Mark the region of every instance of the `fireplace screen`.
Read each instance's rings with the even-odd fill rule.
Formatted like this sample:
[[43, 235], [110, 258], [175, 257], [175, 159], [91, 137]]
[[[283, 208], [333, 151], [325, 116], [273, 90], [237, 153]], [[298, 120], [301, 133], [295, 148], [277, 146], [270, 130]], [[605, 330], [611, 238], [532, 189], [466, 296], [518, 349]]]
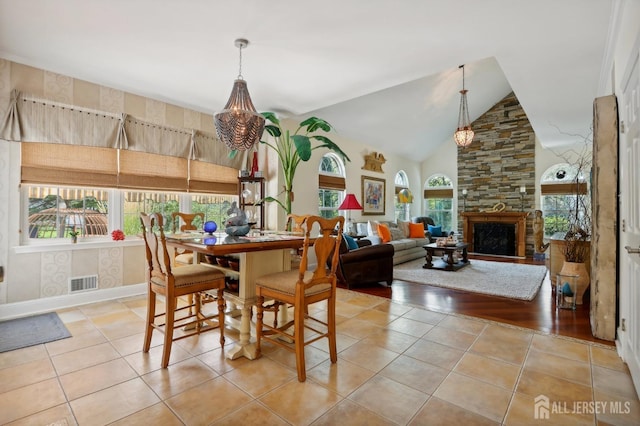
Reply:
[[473, 252], [478, 253], [497, 255], [516, 256], [516, 224], [492, 223], [475, 223], [473, 226]]

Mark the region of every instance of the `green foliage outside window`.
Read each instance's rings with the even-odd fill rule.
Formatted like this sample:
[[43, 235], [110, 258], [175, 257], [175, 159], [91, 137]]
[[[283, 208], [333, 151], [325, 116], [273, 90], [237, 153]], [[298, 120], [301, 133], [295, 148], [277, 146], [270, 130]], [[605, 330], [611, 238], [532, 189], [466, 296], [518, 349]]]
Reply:
[[321, 217], [326, 218], [332, 218], [338, 216], [338, 207], [340, 204], [340, 196], [341, 192], [336, 190], [319, 189], [318, 194], [319, 196], [318, 201], [319, 213]]

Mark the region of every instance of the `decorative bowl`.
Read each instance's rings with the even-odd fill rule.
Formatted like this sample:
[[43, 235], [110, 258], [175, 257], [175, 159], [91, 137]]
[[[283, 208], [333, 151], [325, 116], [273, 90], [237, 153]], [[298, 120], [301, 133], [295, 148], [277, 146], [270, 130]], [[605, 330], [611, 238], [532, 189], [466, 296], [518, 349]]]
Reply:
[[226, 233], [231, 236], [243, 236], [248, 234], [250, 230], [250, 225], [246, 224], [246, 225], [231, 226], [227, 226], [225, 230]]
[[228, 290], [232, 291], [237, 292], [239, 288], [239, 279], [236, 278], [226, 277], [225, 281], [225, 285]]

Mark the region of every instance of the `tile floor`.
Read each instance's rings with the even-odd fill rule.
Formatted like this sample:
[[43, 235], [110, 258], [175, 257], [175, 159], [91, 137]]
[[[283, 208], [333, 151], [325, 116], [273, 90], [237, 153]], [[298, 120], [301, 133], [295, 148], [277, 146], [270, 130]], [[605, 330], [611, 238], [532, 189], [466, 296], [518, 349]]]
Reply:
[[[175, 342], [168, 369], [160, 369], [161, 341], [157, 332], [148, 355], [141, 352], [146, 298], [140, 297], [88, 305], [58, 312], [74, 337], [63, 340], [0, 354], [0, 424], [23, 425], [133, 425], [137, 424], [154, 425], [312, 425], [535, 424], [640, 424], [640, 405], [627, 369], [612, 348], [543, 334], [468, 317], [448, 315], [389, 302], [381, 298], [338, 289], [338, 363], [331, 365], [324, 340], [306, 348], [308, 377], [304, 384], [297, 381], [294, 355], [283, 349], [266, 346], [260, 360], [227, 360], [218, 343], [217, 331]], [[534, 400], [539, 396], [548, 398], [548, 420], [534, 419]], [[237, 336], [231, 329], [226, 333], [228, 345], [232, 345]], [[542, 399], [540, 413], [544, 413], [546, 401]]]

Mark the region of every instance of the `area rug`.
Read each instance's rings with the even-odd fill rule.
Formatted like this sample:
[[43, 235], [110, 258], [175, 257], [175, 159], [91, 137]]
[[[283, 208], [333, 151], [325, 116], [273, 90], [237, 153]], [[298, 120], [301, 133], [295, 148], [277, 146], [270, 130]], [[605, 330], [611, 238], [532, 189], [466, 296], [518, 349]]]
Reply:
[[418, 259], [413, 261], [394, 266], [393, 277], [396, 279], [477, 293], [523, 300], [532, 300], [537, 295], [547, 271], [546, 267], [541, 265], [534, 265], [472, 260], [469, 265], [454, 272], [423, 268], [425, 259]]
[[65, 326], [56, 313], [49, 313], [4, 321], [0, 322], [0, 353], [35, 345], [71, 337], [70, 333]]

